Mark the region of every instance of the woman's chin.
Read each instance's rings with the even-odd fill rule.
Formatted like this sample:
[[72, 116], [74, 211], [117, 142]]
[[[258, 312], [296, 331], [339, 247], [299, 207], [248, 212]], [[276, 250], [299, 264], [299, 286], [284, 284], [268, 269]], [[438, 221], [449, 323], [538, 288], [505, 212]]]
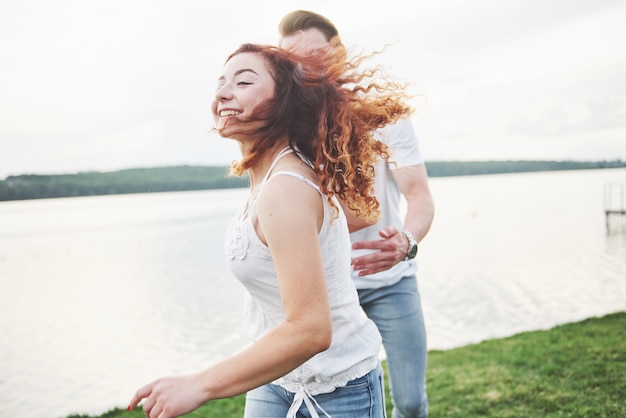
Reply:
[[240, 139], [251, 138], [258, 134], [259, 130], [263, 128], [267, 123], [261, 120], [247, 121], [232, 117], [220, 120], [215, 128], [219, 135], [225, 138], [236, 139]]

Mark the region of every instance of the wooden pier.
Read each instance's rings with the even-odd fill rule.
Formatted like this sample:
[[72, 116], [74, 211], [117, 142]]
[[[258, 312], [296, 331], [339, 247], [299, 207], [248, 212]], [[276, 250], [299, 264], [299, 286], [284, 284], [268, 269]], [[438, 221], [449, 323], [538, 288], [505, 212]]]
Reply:
[[626, 215], [626, 184], [622, 183], [606, 183], [604, 189], [604, 204], [606, 223], [607, 230], [610, 230], [611, 224], [610, 220], [613, 217]]

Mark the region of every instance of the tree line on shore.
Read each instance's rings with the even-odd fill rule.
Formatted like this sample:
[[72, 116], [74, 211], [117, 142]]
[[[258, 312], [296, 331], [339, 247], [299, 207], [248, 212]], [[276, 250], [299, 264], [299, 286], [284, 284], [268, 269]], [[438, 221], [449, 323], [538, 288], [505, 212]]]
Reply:
[[[81, 172], [74, 174], [56, 174], [52, 175], [36, 174], [13, 175], [0, 182], [0, 201], [85, 196], [137, 193], [184, 191], [245, 187], [248, 187], [248, 178], [228, 176], [228, 167], [220, 166], [181, 166], [129, 169], [110, 172]], [[430, 177], [496, 174], [541, 171], [613, 168], [626, 167], [626, 161], [612, 161], [445, 161], [425, 162]]]

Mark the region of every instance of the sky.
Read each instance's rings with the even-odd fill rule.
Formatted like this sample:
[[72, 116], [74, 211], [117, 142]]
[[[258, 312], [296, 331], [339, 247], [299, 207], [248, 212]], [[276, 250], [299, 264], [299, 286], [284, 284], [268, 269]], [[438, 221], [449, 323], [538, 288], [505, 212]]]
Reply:
[[244, 42], [277, 44], [279, 19], [291, 10], [304, 9], [323, 14], [334, 22], [345, 45], [353, 52], [386, 49], [371, 63], [382, 63], [392, 76], [409, 83], [415, 113], [412, 118], [426, 162], [461, 160], [626, 160], [626, 0], [439, 0], [435, 1], [303, 0], [216, 2], [205, 0], [0, 0], [0, 179], [19, 174], [50, 174], [175, 165], [228, 165], [240, 156], [237, 144], [212, 133], [211, 100], [226, 57]]

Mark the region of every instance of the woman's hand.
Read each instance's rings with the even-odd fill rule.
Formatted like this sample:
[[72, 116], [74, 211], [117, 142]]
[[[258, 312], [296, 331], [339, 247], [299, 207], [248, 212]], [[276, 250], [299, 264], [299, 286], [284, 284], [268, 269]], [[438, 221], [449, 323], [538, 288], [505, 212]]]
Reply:
[[207, 396], [202, 390], [202, 385], [198, 374], [190, 375], [161, 378], [139, 389], [130, 401], [127, 409], [130, 411], [136, 407], [142, 399], [145, 399], [143, 406], [143, 410], [148, 418], [171, 418], [186, 414], [198, 408], [207, 400]]

